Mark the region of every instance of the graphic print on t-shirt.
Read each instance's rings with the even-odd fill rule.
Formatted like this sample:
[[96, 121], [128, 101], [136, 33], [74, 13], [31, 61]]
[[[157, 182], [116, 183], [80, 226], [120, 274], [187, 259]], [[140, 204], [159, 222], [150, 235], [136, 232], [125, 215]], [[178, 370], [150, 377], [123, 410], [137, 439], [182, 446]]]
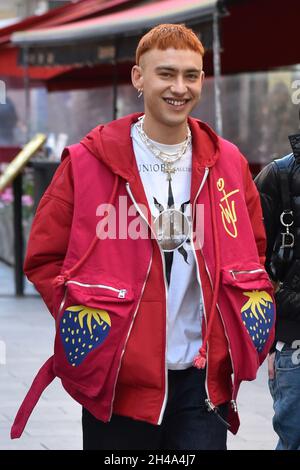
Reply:
[[[189, 146], [185, 154], [173, 165], [174, 171], [171, 182], [167, 178], [163, 162], [159, 161], [141, 139], [135, 125], [132, 125], [131, 135], [137, 167], [144, 189], [163, 260], [163, 269], [167, 291], [166, 325], [167, 333], [166, 339], [167, 343], [166, 360], [168, 369], [175, 370], [191, 367], [202, 343], [201, 331], [203, 310], [202, 305], [202, 294], [197, 272], [196, 257], [192, 245], [192, 208], [190, 202], [192, 163], [192, 146]], [[182, 144], [167, 145], [152, 141], [163, 153], [174, 154], [179, 151]]]
[[166, 266], [166, 277], [168, 285], [170, 284], [170, 278], [174, 255], [174, 251], [177, 250], [183, 256], [185, 263], [189, 264], [188, 261], [188, 253], [184, 247], [184, 243], [190, 243], [189, 234], [190, 236], [190, 223], [187, 216], [183, 213], [190, 201], [183, 202], [178, 211], [175, 207], [171, 178], [169, 181], [167, 209], [154, 197], [153, 198], [155, 206], [159, 212], [159, 214], [154, 221], [154, 226], [159, 244], [164, 253]]

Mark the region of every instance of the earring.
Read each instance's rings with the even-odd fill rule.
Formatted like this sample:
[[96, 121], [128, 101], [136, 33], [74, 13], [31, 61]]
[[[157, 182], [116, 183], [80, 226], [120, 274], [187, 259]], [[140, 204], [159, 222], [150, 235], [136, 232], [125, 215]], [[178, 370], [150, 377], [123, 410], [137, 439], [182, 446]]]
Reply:
[[140, 98], [143, 94], [143, 90], [141, 89], [136, 90], [138, 91], [138, 98]]

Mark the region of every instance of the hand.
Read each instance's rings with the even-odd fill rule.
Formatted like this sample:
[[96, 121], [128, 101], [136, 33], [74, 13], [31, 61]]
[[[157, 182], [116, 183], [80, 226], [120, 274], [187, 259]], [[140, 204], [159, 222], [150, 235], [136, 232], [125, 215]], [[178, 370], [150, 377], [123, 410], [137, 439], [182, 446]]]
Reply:
[[268, 375], [270, 380], [274, 379], [275, 375], [275, 352], [274, 352], [268, 355]]

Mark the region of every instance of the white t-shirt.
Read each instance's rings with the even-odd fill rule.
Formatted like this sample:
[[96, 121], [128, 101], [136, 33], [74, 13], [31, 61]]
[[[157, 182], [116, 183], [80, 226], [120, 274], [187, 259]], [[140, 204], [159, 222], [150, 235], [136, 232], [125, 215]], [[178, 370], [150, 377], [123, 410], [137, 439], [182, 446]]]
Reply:
[[[192, 150], [190, 145], [185, 154], [172, 166], [176, 171], [172, 175], [172, 180], [170, 184], [167, 180], [167, 174], [161, 170], [164, 164], [154, 155], [142, 140], [134, 124], [131, 130], [134, 151], [139, 172], [152, 215], [156, 221], [155, 225], [157, 235], [162, 234], [160, 244], [165, 260], [167, 284], [168, 288], [167, 303], [167, 364], [169, 369], [185, 369], [191, 366], [196, 355], [202, 343], [201, 329], [202, 315], [202, 293], [197, 277], [197, 272], [195, 258], [189, 238], [191, 227], [191, 215], [190, 198]], [[155, 146], [169, 154], [176, 153], [182, 144], [166, 145], [151, 141]], [[173, 222], [172, 234], [170, 227], [170, 217]], [[189, 203], [184, 208], [180, 207], [185, 203]]]

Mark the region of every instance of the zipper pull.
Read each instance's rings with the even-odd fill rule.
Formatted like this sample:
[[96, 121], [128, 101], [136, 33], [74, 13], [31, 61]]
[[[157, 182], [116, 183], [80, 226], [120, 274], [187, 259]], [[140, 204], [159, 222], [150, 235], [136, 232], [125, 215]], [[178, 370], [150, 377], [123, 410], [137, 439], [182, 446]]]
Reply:
[[223, 425], [225, 425], [228, 430], [230, 428], [230, 424], [221, 416], [218, 410], [218, 407], [214, 406], [210, 400], [208, 399], [206, 399], [205, 402], [207, 406], [208, 412], [212, 412], [213, 411], [216, 417], [221, 421]]
[[235, 400], [231, 400], [230, 402], [233, 410], [235, 412], [239, 411], [237, 409], [237, 404]]
[[209, 399], [205, 399], [206, 407], [207, 405], [208, 412], [215, 411], [215, 407]]
[[123, 289], [119, 290], [118, 298], [120, 298], [124, 299], [126, 297], [127, 291], [126, 289]]

